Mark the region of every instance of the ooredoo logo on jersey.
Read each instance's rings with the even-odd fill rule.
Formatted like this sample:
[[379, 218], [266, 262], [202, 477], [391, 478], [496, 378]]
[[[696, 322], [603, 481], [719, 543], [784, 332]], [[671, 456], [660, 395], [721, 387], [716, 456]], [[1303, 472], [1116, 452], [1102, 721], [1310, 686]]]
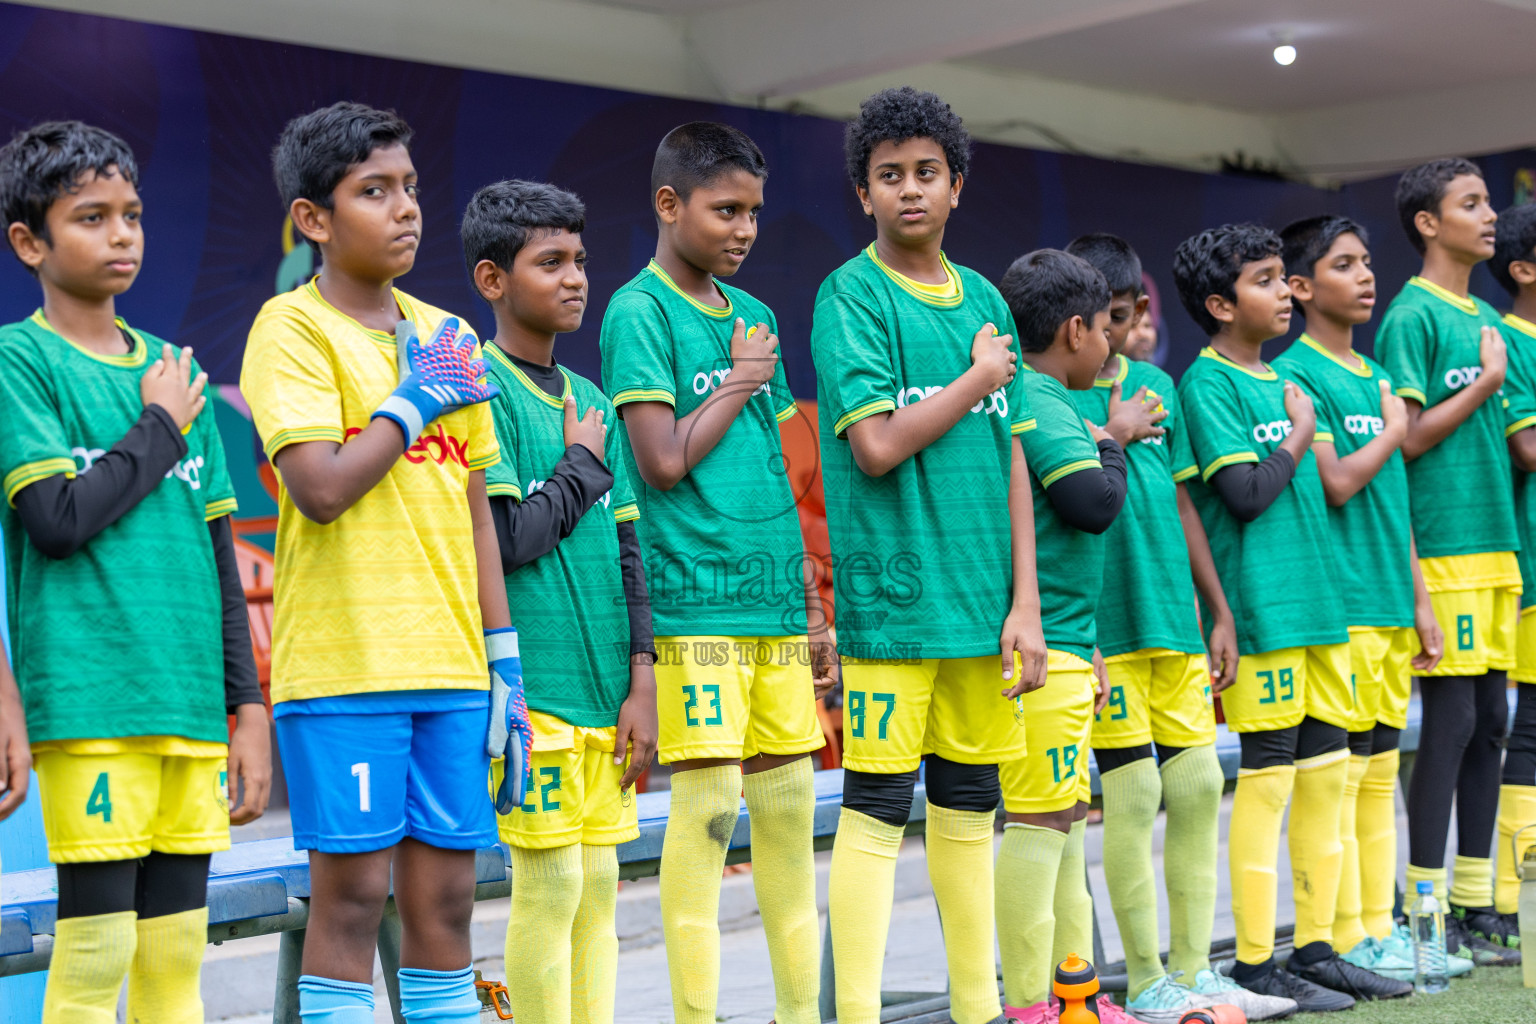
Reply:
[[1255, 425], [1252, 431], [1252, 437], [1256, 443], [1274, 443], [1284, 441], [1289, 435], [1292, 429], [1292, 424], [1290, 420], [1286, 419]]

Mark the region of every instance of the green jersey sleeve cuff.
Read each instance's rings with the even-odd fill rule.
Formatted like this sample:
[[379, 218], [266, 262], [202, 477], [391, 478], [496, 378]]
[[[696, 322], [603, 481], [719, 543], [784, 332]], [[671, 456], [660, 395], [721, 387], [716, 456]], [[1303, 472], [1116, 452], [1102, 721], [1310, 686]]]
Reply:
[[1219, 457], [1201, 470], [1201, 479], [1208, 482], [1212, 476], [1221, 469], [1231, 465], [1246, 463], [1256, 463], [1261, 461], [1257, 454], [1250, 452], [1239, 452]]
[[7, 502], [14, 506], [14, 496], [27, 486], [38, 481], [61, 473], [71, 478], [76, 475], [76, 466], [73, 458], [57, 457], [24, 464], [17, 467], [3, 477], [3, 485]]
[[1334, 435], [1330, 432], [1324, 431], [1318, 431], [1314, 433], [1313, 443], [1334, 443], [1335, 439]]
[[1411, 399], [1423, 405], [1427, 404], [1426, 395], [1419, 389], [1408, 387], [1398, 387], [1395, 392], [1400, 398]]
[[674, 393], [664, 388], [629, 388], [617, 392], [612, 399], [614, 407], [633, 402], [655, 401], [664, 403], [675, 408], [676, 402]]
[[896, 407], [894, 401], [888, 398], [881, 398], [869, 402], [850, 410], [837, 420], [834, 425], [834, 436], [843, 437], [850, 426], [863, 419], [875, 414], [894, 411]]
[[467, 468], [473, 471], [483, 470], [499, 464], [501, 460], [501, 454], [499, 448], [495, 448], [468, 461]]
[[1509, 437], [1523, 430], [1536, 424], [1536, 416], [1527, 416], [1516, 421], [1505, 428], [1505, 436]]
[[264, 452], [271, 461], [279, 451], [291, 444], [319, 440], [342, 443], [344, 439], [343, 431], [339, 427], [329, 426], [312, 426], [308, 427], [298, 427], [280, 430], [264, 442]]
[[235, 497], [228, 497], [219, 499], [209, 503], [205, 507], [205, 522], [211, 522], [222, 517], [234, 514], [239, 509]]
[[1098, 458], [1077, 460], [1066, 464], [1052, 471], [1041, 478], [1041, 486], [1047, 488], [1059, 480], [1069, 475], [1089, 469], [1102, 469], [1102, 463]]
[[636, 503], [632, 502], [616, 507], [614, 511], [614, 519], [616, 523], [619, 523], [636, 520], [640, 517], [640, 512]]
[[487, 495], [492, 497], [497, 496], [510, 496], [520, 503], [523, 499], [523, 495], [519, 486], [514, 483], [506, 482], [491, 483], [487, 482]]
[[1030, 418], [1028, 419], [1015, 422], [1010, 425], [1010, 433], [1013, 435], [1019, 435], [1036, 429], [1038, 425], [1036, 418]]
[[1175, 483], [1181, 483], [1197, 475], [1199, 471], [1198, 466], [1192, 464], [1174, 471], [1171, 477]]
[[795, 416], [798, 412], [798, 408], [796, 404], [792, 403], [777, 411], [776, 416], [777, 422], [782, 423]]

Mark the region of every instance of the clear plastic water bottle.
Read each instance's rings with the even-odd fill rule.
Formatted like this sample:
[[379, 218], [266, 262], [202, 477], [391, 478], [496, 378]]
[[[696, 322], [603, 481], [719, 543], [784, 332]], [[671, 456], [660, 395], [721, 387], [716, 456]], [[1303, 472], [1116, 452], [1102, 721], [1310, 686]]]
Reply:
[[1424, 993], [1438, 993], [1446, 990], [1448, 986], [1447, 961], [1443, 909], [1433, 893], [1433, 884], [1427, 880], [1416, 883], [1417, 896], [1409, 912], [1409, 927], [1412, 938], [1415, 970], [1414, 985], [1416, 991]]

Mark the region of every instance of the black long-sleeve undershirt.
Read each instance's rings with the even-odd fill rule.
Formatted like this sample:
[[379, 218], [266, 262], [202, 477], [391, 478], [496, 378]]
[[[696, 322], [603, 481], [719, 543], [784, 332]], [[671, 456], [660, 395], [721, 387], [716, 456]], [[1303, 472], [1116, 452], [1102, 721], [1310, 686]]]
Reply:
[[1296, 465], [1290, 453], [1283, 449], [1277, 449], [1261, 462], [1236, 464], [1222, 468], [1213, 475], [1210, 482], [1231, 514], [1243, 523], [1253, 522], [1275, 501], [1294, 477]]
[[[77, 554], [95, 537], [123, 517], [154, 490], [187, 452], [187, 445], [173, 418], [160, 405], [149, 405], [119, 442], [92, 463], [89, 471], [70, 477], [60, 473], [34, 482], [17, 493], [13, 503], [30, 542], [47, 558], [64, 559]], [[241, 704], [262, 703], [251, 644], [247, 607], [237, 565], [229, 517], [221, 516], [207, 524], [219, 577], [224, 658], [225, 704], [230, 714]]]
[[1070, 526], [1084, 532], [1100, 534], [1107, 530], [1121, 510], [1127, 494], [1127, 473], [1124, 449], [1112, 439], [1099, 440], [1097, 445], [1102, 468], [1081, 470], [1061, 478], [1045, 488], [1045, 494], [1056, 514]]
[[[614, 485], [614, 474], [584, 445], [575, 444], [568, 447], [539, 489], [519, 501], [507, 495], [490, 498], [504, 575], [545, 555], [570, 535], [584, 514]], [[616, 524], [629, 625], [631, 655], [655, 652], [650, 602], [637, 533], [631, 521]], [[509, 355], [513, 362], [545, 393], [558, 397], [563, 393], [564, 379], [557, 366], [545, 366]]]

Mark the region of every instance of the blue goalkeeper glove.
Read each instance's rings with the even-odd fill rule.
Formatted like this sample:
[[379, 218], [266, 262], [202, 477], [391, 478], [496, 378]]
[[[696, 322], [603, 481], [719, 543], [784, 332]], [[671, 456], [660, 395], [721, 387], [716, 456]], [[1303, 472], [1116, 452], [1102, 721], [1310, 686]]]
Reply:
[[472, 358], [477, 338], [455, 317], [449, 316], [439, 323], [430, 341], [424, 345], [420, 342], [415, 324], [408, 320], [399, 321], [396, 328], [396, 350], [399, 385], [370, 418], [385, 417], [397, 423], [405, 437], [405, 445], [408, 450], [426, 426], [439, 416], [465, 406], [486, 401], [500, 393], [497, 388], [485, 380], [487, 369], [485, 360]]
[[491, 688], [491, 708], [486, 750], [492, 758], [504, 758], [503, 782], [495, 795], [496, 812], [505, 815], [522, 805], [531, 783], [533, 734], [525, 697], [516, 628], [506, 628], [485, 630], [485, 641]]

